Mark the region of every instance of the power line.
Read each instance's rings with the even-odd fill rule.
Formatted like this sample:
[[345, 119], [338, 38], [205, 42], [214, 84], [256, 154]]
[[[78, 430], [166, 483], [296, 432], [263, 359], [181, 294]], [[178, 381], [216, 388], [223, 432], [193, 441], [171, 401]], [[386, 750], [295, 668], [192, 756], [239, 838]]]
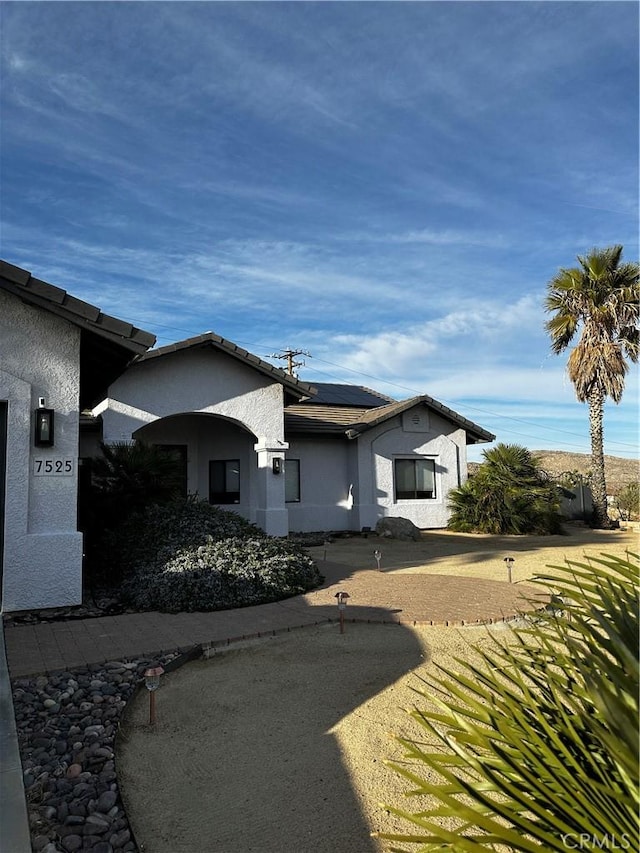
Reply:
[[[496, 417], [504, 419], [513, 420], [526, 425], [533, 426], [539, 429], [546, 429], [553, 432], [561, 432], [568, 435], [582, 440], [582, 444], [554, 439], [554, 444], [575, 448], [580, 448], [582, 452], [588, 452], [588, 449], [584, 450], [586, 440], [578, 434], [567, 431], [530, 422], [497, 413], [489, 412], [485, 410], [477, 410]], [[540, 440], [540, 437], [505, 427], [501, 427], [501, 431], [525, 438], [529, 438], [535, 440]], [[446, 401], [440, 400], [440, 402], [445, 402], [457, 408], [472, 408], [465, 404], [451, 403], [451, 401]], [[621, 445], [635, 448], [636, 446], [622, 442], [610, 441], [607, 445]], [[319, 371], [312, 368], [307, 368], [312, 371], [335, 378], [341, 378], [325, 371]], [[413, 392], [417, 394], [421, 393], [404, 386], [397, 386]], [[365, 374], [360, 374], [369, 378], [376, 379], [376, 377], [372, 377]], [[377, 379], [377, 381], [383, 382], [386, 380]], [[397, 383], [387, 383], [395, 385]]]
[[[502, 414], [470, 405], [465, 403], [453, 402], [442, 398], [440, 401], [451, 407], [464, 408], [484, 414], [512, 421], [556, 433], [560, 433], [579, 438], [583, 438], [579, 434], [556, 427], [551, 427], [508, 415]], [[393, 382], [388, 381], [380, 377], [376, 377], [315, 356], [316, 361], [322, 362], [352, 373], [410, 392], [415, 395], [423, 393], [416, 389]], [[611, 441], [607, 443], [635, 448], [637, 445], [625, 442]], [[311, 372], [324, 373], [313, 368], [308, 368]], [[521, 433], [525, 437], [533, 438], [537, 437]], [[505, 431], [513, 432], [515, 431], [505, 429]], [[332, 374], [333, 378], [339, 378]]]
[[[291, 376], [295, 367], [306, 366], [305, 362], [294, 364], [293, 359], [298, 355], [303, 355], [314, 358], [314, 361], [337, 367], [340, 371], [347, 372], [405, 391], [409, 392], [413, 395], [419, 395], [423, 392], [411, 387], [376, 376], [359, 371], [331, 361], [314, 356], [303, 350], [296, 351], [290, 348], [285, 350], [281, 353], [266, 353], [265, 350], [270, 349], [270, 345], [262, 343], [251, 342], [235, 339], [234, 342], [251, 348], [251, 351], [263, 350], [262, 358], [275, 358], [291, 360], [286, 370]], [[473, 406], [469, 404], [443, 399], [439, 401], [453, 408], [460, 408], [525, 425], [530, 426], [556, 434], [560, 433], [584, 440], [583, 436], [561, 428], [548, 426], [509, 415], [502, 414], [491, 410]], [[150, 322], [149, 325], [194, 335], [193, 330], [187, 329]], [[637, 448], [637, 444], [612, 440], [606, 442], [609, 446], [614, 445], [623, 448]], [[506, 432], [537, 440], [539, 436], [533, 436], [503, 427], [502, 429]], [[331, 373], [307, 367], [312, 372], [328, 375], [335, 379], [342, 378]], [[558, 441], [556, 443], [574, 447], [579, 445]]]

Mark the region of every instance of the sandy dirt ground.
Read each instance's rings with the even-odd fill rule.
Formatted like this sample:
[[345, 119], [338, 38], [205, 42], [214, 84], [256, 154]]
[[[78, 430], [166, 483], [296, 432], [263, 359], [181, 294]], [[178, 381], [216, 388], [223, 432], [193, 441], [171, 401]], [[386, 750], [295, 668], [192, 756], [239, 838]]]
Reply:
[[[248, 643], [165, 675], [157, 697], [157, 723], [153, 730], [148, 724], [148, 694], [141, 690], [128, 707], [116, 755], [120, 786], [136, 839], [144, 853], [380, 853], [386, 846], [370, 835], [372, 831], [408, 832], [412, 825], [387, 813], [379, 803], [417, 812], [420, 803], [405, 797], [408, 783], [383, 764], [383, 759], [402, 759], [402, 748], [388, 734], [422, 738], [423, 732], [403, 709], [428, 703], [411, 689], [421, 687], [419, 675], [434, 670], [435, 661], [450, 665], [453, 657], [470, 657], [469, 642], [490, 643], [488, 628], [408, 627], [393, 625], [348, 624], [344, 635], [333, 624]], [[370, 570], [371, 552], [378, 546], [383, 552], [383, 570], [470, 574], [504, 580], [503, 554], [507, 544], [516, 561], [513, 574], [521, 581], [540, 571], [549, 563], [638, 549], [637, 532], [596, 532], [575, 528], [569, 536], [536, 540], [532, 537], [468, 537], [440, 532], [427, 533], [421, 543], [394, 543], [354, 538], [327, 545], [327, 558]], [[507, 637], [508, 625], [490, 629]]]
[[[137, 842], [145, 853], [377, 853], [385, 849], [383, 842], [370, 836], [373, 831], [411, 831], [411, 825], [387, 813], [380, 803], [417, 811], [418, 803], [406, 797], [407, 783], [383, 763], [384, 759], [403, 760], [402, 748], [390, 735], [422, 737], [424, 733], [404, 709], [427, 704], [412, 688], [422, 687], [418, 674], [434, 670], [434, 661], [450, 662], [453, 656], [469, 657], [469, 641], [489, 642], [487, 628], [406, 628], [395, 625], [350, 625], [342, 636], [336, 625], [311, 628], [253, 643], [189, 665], [165, 676], [157, 697], [157, 721], [154, 730], [148, 724], [148, 696], [142, 690], [129, 708], [116, 753], [121, 790]], [[507, 627], [493, 629], [503, 635]]]
[[378, 566], [373, 552], [379, 550], [381, 554], [381, 569], [385, 572], [394, 572], [453, 575], [503, 581], [507, 578], [504, 556], [513, 556], [512, 575], [514, 583], [529, 580], [536, 574], [545, 573], [549, 564], [565, 563], [565, 559], [582, 560], [605, 553], [623, 556], [627, 550], [637, 553], [640, 548], [640, 538], [637, 530], [623, 530], [601, 531], [575, 525], [567, 525], [566, 534], [550, 536], [498, 536], [479, 534], [460, 534], [445, 530], [424, 531], [420, 542], [405, 542], [372, 536], [339, 537], [323, 546], [309, 549], [316, 560], [326, 559], [358, 569], [374, 569]]

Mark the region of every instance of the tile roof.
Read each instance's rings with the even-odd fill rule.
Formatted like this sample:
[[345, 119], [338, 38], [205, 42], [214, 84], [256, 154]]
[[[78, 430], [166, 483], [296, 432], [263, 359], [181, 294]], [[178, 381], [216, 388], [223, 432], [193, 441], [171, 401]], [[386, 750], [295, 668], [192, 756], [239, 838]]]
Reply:
[[343, 435], [351, 425], [360, 421], [370, 410], [365, 408], [323, 405], [310, 405], [306, 402], [288, 406], [284, 410], [285, 424], [285, 432], [296, 432], [333, 433]]
[[352, 440], [369, 429], [418, 405], [425, 405], [453, 423], [464, 429], [467, 434], [467, 444], [494, 440], [496, 436], [427, 395], [421, 395], [410, 399], [367, 408], [350, 406], [311, 405], [306, 401], [285, 408], [285, 433], [308, 433], [334, 435], [344, 435]]
[[350, 431], [358, 434], [367, 430], [391, 417], [401, 414], [405, 411], [417, 405], [425, 405], [442, 416], [466, 430], [468, 439], [472, 437], [472, 443], [483, 441], [491, 441], [495, 439], [494, 435], [428, 395], [421, 395], [366, 412], [359, 423], [354, 423]]
[[290, 391], [294, 391], [298, 397], [311, 396], [316, 394], [314, 386], [303, 382], [233, 343], [211, 332], [206, 333], [149, 351], [137, 359], [136, 363], [149, 360], [194, 348], [211, 347], [227, 354], [250, 366], [280, 383]]
[[39, 307], [65, 319], [79, 327], [107, 339], [112, 343], [118, 344], [135, 354], [141, 354], [154, 344], [156, 339], [154, 335], [138, 328], [127, 322], [103, 313], [100, 308], [78, 299], [62, 289], [32, 276], [30, 272], [0, 259], [0, 287], [17, 296], [24, 302]]

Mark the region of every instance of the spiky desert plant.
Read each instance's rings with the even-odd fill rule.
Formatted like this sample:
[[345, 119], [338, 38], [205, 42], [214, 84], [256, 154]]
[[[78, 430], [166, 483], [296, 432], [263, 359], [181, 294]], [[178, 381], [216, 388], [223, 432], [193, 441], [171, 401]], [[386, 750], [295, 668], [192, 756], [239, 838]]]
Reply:
[[[587, 563], [568, 561], [566, 566], [549, 566], [555, 573], [535, 579], [553, 592], [556, 608], [532, 616], [527, 627], [512, 629], [510, 640], [493, 639], [489, 649], [477, 648], [478, 664], [456, 659], [460, 669], [444, 667], [417, 692], [438, 706], [437, 711], [416, 708], [409, 713], [427, 733], [425, 740], [398, 739], [406, 749], [407, 762], [387, 762], [412, 783], [407, 795], [419, 798], [418, 811], [411, 813], [389, 806], [385, 808], [416, 826], [412, 834], [380, 834], [390, 841], [419, 845], [419, 851], [445, 850], [470, 851], [494, 849], [533, 852], [578, 849], [639, 849], [638, 711], [639, 677], [638, 554], [625, 559], [604, 555]], [[390, 851], [407, 851], [406, 847], [390, 846]]]
[[448, 500], [451, 516], [448, 525], [450, 529], [461, 532], [478, 532], [494, 534], [534, 534], [543, 535], [561, 532], [560, 493], [542, 469], [539, 460], [528, 449], [518, 445], [499, 443], [494, 447], [483, 452], [483, 462], [475, 475], [461, 486], [448, 492]]
[[112, 444], [101, 443], [102, 455], [95, 458], [92, 463], [92, 486], [96, 503], [100, 509], [105, 527], [113, 527], [129, 517], [133, 512], [141, 510], [148, 505], [165, 503], [180, 497], [182, 478], [179, 462], [163, 449], [140, 441], [132, 443], [121, 442]]

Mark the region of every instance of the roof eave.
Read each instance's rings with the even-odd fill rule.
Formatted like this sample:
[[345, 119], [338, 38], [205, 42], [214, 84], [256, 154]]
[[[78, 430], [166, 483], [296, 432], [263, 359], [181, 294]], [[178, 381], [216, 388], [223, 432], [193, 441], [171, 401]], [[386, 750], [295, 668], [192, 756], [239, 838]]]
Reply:
[[155, 358], [162, 357], [185, 350], [210, 346], [230, 356], [255, 369], [262, 374], [274, 379], [284, 386], [287, 391], [294, 393], [297, 398], [311, 397], [316, 394], [316, 389], [311, 385], [291, 376], [284, 371], [272, 365], [230, 341], [212, 332], [202, 334], [146, 352], [137, 359], [135, 363], [141, 363]]
[[448, 420], [465, 430], [467, 438], [467, 444], [483, 443], [495, 440], [496, 436], [484, 429], [428, 395], [422, 395], [384, 407], [379, 410], [371, 410], [377, 414], [370, 419], [352, 425], [347, 431], [347, 438], [354, 439], [364, 432], [391, 418], [402, 414], [417, 405], [424, 405], [440, 414]]
[[0, 260], [0, 282], [3, 289], [20, 299], [24, 303], [37, 307], [63, 319], [90, 333], [102, 338], [127, 350], [134, 356], [143, 354], [157, 341], [154, 335], [119, 319], [103, 313], [99, 308], [74, 297], [62, 289], [33, 277], [29, 271]]

